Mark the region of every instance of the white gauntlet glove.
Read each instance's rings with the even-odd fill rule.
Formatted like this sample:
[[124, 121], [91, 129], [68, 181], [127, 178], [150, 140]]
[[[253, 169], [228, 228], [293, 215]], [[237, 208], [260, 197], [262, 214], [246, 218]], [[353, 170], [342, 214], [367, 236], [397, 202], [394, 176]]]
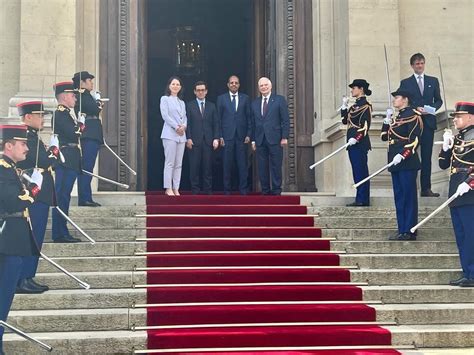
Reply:
[[383, 121], [384, 124], [388, 124], [389, 125], [391, 124], [392, 118], [393, 113], [394, 113], [392, 108], [388, 108], [386, 111], [386, 116], [384, 120]]
[[443, 137], [443, 146], [442, 148], [445, 152], [452, 148], [454, 142], [454, 138], [453, 134], [451, 130], [448, 129], [444, 132]]
[[393, 159], [393, 161], [391, 161], [395, 164], [393, 165], [397, 165], [399, 164], [405, 159], [402, 154], [397, 154]]
[[456, 191], [457, 195], [458, 193], [460, 197], [461, 196], [470, 191], [471, 189], [470, 185], [468, 183], [464, 182], [458, 186], [458, 187]]
[[53, 134], [52, 134], [50, 138], [50, 142], [49, 147], [57, 147], [58, 149], [59, 145], [59, 141], [57, 135]]
[[37, 169], [35, 168], [31, 176], [31, 181], [38, 186], [39, 189], [41, 189], [42, 184], [43, 180], [43, 176], [41, 172]]

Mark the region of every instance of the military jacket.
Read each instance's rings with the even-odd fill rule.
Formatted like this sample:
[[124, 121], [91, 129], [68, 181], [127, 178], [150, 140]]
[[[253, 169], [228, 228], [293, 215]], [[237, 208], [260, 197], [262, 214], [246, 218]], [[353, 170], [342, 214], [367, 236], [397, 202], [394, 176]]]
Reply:
[[91, 139], [103, 144], [103, 129], [101, 121], [99, 115], [101, 111], [101, 107], [91, 94], [89, 90], [81, 89], [81, 91], [76, 93], [77, 99], [75, 109], [76, 115], [78, 115], [80, 110], [86, 115], [85, 120], [85, 126], [82, 134], [81, 139]]
[[58, 135], [61, 153], [62, 153], [65, 159], [64, 163], [59, 160], [59, 164], [65, 167], [75, 170], [80, 173], [81, 171], [81, 152], [79, 142], [79, 138], [81, 135], [81, 130], [76, 118], [74, 111], [65, 106], [60, 104], [55, 112], [54, 121], [55, 119], [54, 129], [54, 133]]
[[388, 162], [391, 162], [397, 154], [402, 154], [405, 158], [401, 163], [388, 169], [391, 172], [406, 170], [419, 170], [421, 166], [419, 158], [416, 153], [419, 143], [421, 134], [423, 130], [423, 125], [422, 120], [418, 112], [409, 107], [407, 107], [400, 110], [397, 116], [391, 124], [383, 124], [382, 129], [381, 137], [383, 141], [388, 141], [389, 145], [388, 154]]
[[[470, 126], [460, 131], [455, 137], [453, 147], [446, 152], [442, 150], [439, 155], [439, 165], [441, 169], [450, 169], [449, 196], [452, 196], [456, 191], [459, 185], [464, 182], [472, 183], [474, 179], [474, 126]], [[474, 205], [474, 191], [472, 190], [457, 198], [449, 205], [452, 207], [466, 205]]]
[[0, 255], [28, 256], [39, 255], [38, 249], [33, 239], [29, 223], [27, 218], [28, 214], [27, 208], [34, 202], [34, 199], [29, 191], [21, 181], [15, 163], [9, 157], [4, 156], [0, 158]]
[[[42, 170], [43, 180], [41, 190], [34, 200], [36, 201], [40, 201], [50, 206], [55, 205], [55, 195], [54, 180], [52, 176], [52, 170], [57, 161], [56, 157], [49, 149], [48, 151], [38, 134], [38, 132], [35, 128], [28, 127], [27, 136], [27, 143], [29, 151], [28, 152], [25, 160], [17, 163], [17, 167], [22, 170], [27, 170], [30, 176], [32, 171], [36, 166], [36, 156], [38, 156], [38, 168]], [[37, 143], [39, 138], [39, 144]]]
[[[348, 125], [347, 134], [347, 141], [351, 138], [356, 138], [359, 142], [357, 146], [361, 146], [367, 150], [371, 150], [371, 144], [369, 136], [369, 129], [371, 124], [372, 112], [372, 105], [367, 100], [365, 96], [356, 99], [356, 103], [347, 110], [341, 110], [342, 122], [343, 124]], [[356, 146], [351, 146], [348, 150], [354, 147]]]

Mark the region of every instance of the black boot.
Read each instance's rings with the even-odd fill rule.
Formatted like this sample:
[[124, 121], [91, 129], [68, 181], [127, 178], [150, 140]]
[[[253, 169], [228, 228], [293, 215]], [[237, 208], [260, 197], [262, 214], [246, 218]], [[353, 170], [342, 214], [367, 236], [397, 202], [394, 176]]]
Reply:
[[19, 294], [39, 294], [44, 292], [45, 290], [41, 288], [36, 287], [30, 284], [27, 280], [28, 279], [21, 279], [18, 284], [16, 289], [16, 293]]
[[48, 291], [49, 289], [50, 288], [46, 285], [41, 284], [36, 282], [33, 278], [29, 278], [28, 280], [27, 278], [27, 282], [34, 287], [35, 287], [45, 290], [43, 291]]

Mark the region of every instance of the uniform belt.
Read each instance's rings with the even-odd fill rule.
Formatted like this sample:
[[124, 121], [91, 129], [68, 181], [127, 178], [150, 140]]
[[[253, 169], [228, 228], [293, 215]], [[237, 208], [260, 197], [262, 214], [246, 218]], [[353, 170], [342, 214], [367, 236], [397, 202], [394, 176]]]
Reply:
[[397, 143], [401, 141], [403, 142], [404, 141], [409, 141], [406, 139], [392, 139], [389, 141], [389, 145], [392, 145]]
[[68, 143], [60, 147], [63, 148], [68, 148], [68, 147], [72, 148], [79, 147], [79, 144], [77, 143]]
[[97, 116], [87, 115], [85, 119], [86, 120], [98, 119], [98, 117]]

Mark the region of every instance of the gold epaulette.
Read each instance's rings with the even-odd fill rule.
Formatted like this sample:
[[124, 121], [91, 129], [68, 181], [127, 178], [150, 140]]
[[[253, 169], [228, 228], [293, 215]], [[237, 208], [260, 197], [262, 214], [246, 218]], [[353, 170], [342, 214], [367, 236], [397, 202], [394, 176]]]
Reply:
[[13, 167], [12, 166], [12, 165], [7, 162], [4, 159], [0, 159], [0, 166], [1, 166], [8, 169]]
[[57, 110], [62, 112], [65, 111], [66, 111], [66, 107], [65, 106], [60, 104], [59, 106], [58, 104]]

